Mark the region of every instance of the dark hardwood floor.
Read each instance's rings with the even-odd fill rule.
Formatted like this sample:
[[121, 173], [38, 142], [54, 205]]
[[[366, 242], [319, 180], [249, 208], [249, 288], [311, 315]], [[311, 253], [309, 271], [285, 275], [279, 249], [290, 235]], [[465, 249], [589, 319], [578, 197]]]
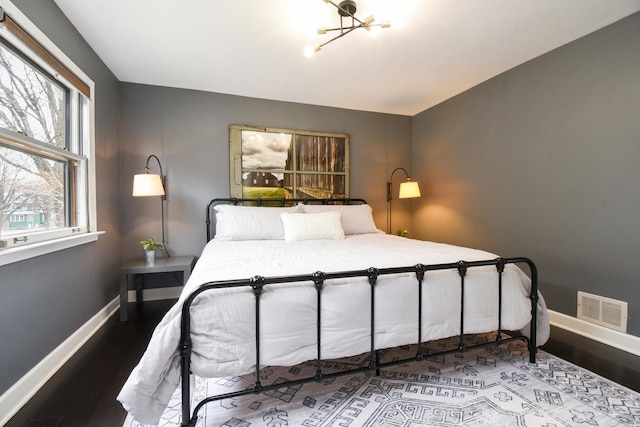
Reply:
[[64, 426], [101, 427], [122, 426], [126, 415], [125, 411], [115, 399], [122, 385], [146, 348], [147, 344], [154, 329], [168, 309], [172, 306], [175, 300], [145, 302], [141, 310], [136, 309], [135, 303], [129, 303], [129, 321], [124, 323], [119, 322], [119, 312], [112, 316], [105, 324], [45, 385], [4, 427], [60, 427]]
[[[122, 426], [125, 418], [125, 412], [115, 398], [124, 382], [144, 351], [155, 326], [174, 301], [145, 302], [143, 310], [136, 310], [134, 303], [129, 305], [129, 321], [121, 324], [117, 313], [83, 346], [8, 423], [5, 427], [72, 427], [79, 426], [103, 427]], [[552, 338], [542, 349], [640, 392], [640, 358], [557, 328], [552, 328]]]
[[552, 326], [550, 340], [541, 348], [545, 351], [614, 381], [640, 393], [640, 357], [617, 349], [601, 343]]

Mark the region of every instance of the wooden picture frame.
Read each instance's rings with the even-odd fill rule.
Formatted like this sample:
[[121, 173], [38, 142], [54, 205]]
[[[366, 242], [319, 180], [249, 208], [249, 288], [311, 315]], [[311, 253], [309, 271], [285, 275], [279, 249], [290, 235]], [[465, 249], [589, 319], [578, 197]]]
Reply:
[[230, 196], [238, 198], [349, 198], [349, 147], [350, 139], [348, 134], [273, 128], [262, 128], [238, 125], [231, 125], [229, 129], [230, 137]]

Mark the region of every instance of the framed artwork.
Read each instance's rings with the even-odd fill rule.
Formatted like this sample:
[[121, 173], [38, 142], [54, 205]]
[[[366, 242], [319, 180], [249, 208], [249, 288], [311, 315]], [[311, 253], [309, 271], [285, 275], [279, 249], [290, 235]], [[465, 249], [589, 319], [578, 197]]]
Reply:
[[230, 197], [250, 198], [349, 198], [349, 135], [332, 133], [270, 128], [260, 128], [236, 125], [230, 125]]

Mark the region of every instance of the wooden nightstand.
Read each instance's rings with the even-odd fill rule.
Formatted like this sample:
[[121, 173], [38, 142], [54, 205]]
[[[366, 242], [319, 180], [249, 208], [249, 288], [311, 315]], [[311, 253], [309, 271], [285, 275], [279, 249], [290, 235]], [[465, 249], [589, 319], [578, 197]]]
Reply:
[[[179, 257], [157, 258], [154, 264], [146, 264], [143, 260], [135, 261], [126, 264], [121, 268], [120, 277], [120, 318], [121, 322], [127, 321], [128, 315], [128, 287], [136, 282], [136, 276], [141, 275], [155, 273], [178, 272], [182, 272], [183, 276], [183, 286], [187, 282], [196, 260], [195, 256], [183, 256]], [[142, 302], [142, 280], [136, 286], [136, 301]]]

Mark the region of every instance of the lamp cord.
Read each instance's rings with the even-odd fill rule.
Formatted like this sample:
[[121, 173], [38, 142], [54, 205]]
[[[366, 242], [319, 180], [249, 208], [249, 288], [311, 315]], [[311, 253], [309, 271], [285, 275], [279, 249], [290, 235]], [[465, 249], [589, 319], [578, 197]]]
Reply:
[[392, 203], [391, 199], [388, 200], [387, 209], [387, 234], [391, 234], [391, 219]]
[[170, 257], [169, 253], [168, 252], [165, 240], [165, 221], [164, 208], [165, 198], [161, 198], [161, 213], [162, 233], [162, 243], [163, 249], [168, 258]]

